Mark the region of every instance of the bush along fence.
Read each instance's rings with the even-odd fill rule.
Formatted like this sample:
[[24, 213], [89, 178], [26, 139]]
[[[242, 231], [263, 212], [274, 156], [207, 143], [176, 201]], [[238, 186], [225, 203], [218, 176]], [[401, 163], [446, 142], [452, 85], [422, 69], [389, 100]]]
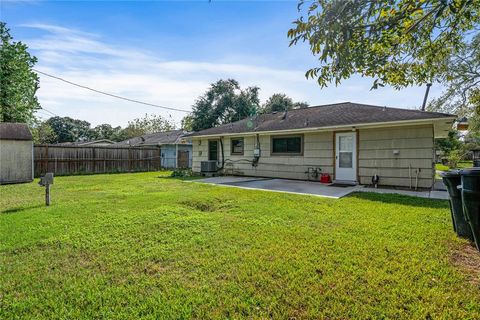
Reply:
[[146, 171], [157, 171], [162, 169], [161, 152], [160, 148], [119, 147], [81, 146], [42, 145], [34, 145], [34, 174], [36, 178], [47, 172], [52, 172], [56, 175], [66, 175], [83, 174], [106, 173], [135, 172]]

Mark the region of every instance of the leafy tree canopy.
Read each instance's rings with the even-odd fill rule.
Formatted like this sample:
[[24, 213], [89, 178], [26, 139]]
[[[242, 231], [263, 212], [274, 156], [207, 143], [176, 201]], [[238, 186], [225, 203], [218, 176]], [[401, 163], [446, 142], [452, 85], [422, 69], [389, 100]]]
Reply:
[[271, 96], [262, 106], [261, 113], [269, 113], [277, 111], [278, 112], [296, 109], [297, 108], [304, 108], [308, 107], [308, 103], [304, 102], [294, 102], [291, 98], [284, 94], [276, 93]]
[[31, 69], [37, 61], [35, 57], [30, 55], [27, 50], [29, 48], [24, 44], [20, 42], [14, 42], [5, 23], [0, 21], [0, 89], [0, 121], [5, 122], [24, 122], [31, 123], [34, 119], [34, 111], [41, 108], [36, 96], [36, 92], [39, 87], [39, 80], [37, 75]]
[[439, 111], [453, 113], [463, 116], [469, 117], [470, 129], [480, 134], [480, 35], [477, 35], [458, 52], [451, 55], [448, 62], [449, 67], [445, 75], [442, 79], [442, 83], [446, 88], [445, 92], [438, 98], [434, 100], [429, 104], [428, 109], [434, 111]]
[[47, 122], [43, 121], [36, 120], [30, 127], [33, 136], [33, 140], [35, 144], [47, 144], [56, 143], [58, 142], [58, 138], [54, 130], [53, 129]]
[[195, 131], [201, 130], [243, 119], [249, 116], [255, 115], [258, 111], [259, 107], [259, 98], [258, 96], [259, 88], [255, 87], [249, 87], [245, 89], [241, 89], [239, 84], [236, 80], [230, 79], [225, 80], [220, 80], [214, 83], [208, 88], [207, 92], [196, 100], [193, 106], [192, 114], [186, 117], [182, 122], [184, 125], [187, 124]]
[[436, 139], [435, 142], [435, 149], [437, 150], [441, 150], [445, 156], [448, 156], [452, 151], [460, 149], [462, 145], [458, 131], [454, 130], [450, 130], [446, 138]]
[[469, 98], [469, 102], [471, 103], [472, 108], [472, 112], [470, 118], [470, 129], [473, 134], [477, 137], [478, 137], [477, 140], [480, 144], [480, 88], [476, 88], [476, 89], [472, 91]]
[[452, 54], [460, 52], [464, 46], [464, 40], [476, 33], [480, 19], [480, 0], [349, 0], [342, 1], [332, 0], [316, 0], [312, 2], [301, 0], [299, 4], [300, 18], [294, 21], [295, 27], [289, 30], [288, 34], [292, 45], [307, 41], [313, 54], [318, 57], [321, 66], [310, 69], [306, 74], [307, 78], [316, 78], [322, 87], [332, 82], [337, 84], [355, 74], [374, 78], [373, 88], [387, 84], [396, 88], [427, 83], [437, 80], [442, 81], [448, 74], [449, 61]]
[[127, 134], [120, 126], [114, 127], [113, 127], [109, 124], [100, 124], [102, 125], [97, 125], [97, 126], [90, 130], [90, 137], [92, 140], [96, 140], [107, 139], [113, 141], [120, 141], [128, 139]]
[[73, 119], [69, 117], [60, 117], [56, 116], [56, 117], [49, 118], [45, 123], [50, 126], [57, 137], [57, 143], [68, 142], [86, 141], [90, 140], [90, 123], [86, 121], [81, 120]]
[[124, 130], [125, 140], [130, 138], [152, 133], [159, 132], [174, 130], [175, 128], [175, 123], [159, 115], [151, 115], [145, 114], [144, 118], [138, 118], [128, 122], [128, 126]]

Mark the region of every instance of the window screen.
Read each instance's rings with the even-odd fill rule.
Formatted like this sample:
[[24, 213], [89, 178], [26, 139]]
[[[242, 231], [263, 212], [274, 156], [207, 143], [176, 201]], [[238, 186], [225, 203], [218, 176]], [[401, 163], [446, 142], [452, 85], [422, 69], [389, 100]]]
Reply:
[[235, 138], [231, 140], [231, 154], [235, 155], [235, 154], [239, 155], [243, 155], [244, 151], [244, 142], [243, 138]]
[[275, 154], [301, 154], [302, 152], [302, 137], [300, 136], [294, 136], [292, 137], [276, 137], [272, 138], [272, 153]]
[[209, 141], [208, 146], [209, 161], [210, 160], [217, 160], [218, 162], [218, 141]]
[[351, 136], [340, 136], [339, 139], [339, 168], [353, 168], [353, 148], [354, 146], [353, 141], [353, 137]]

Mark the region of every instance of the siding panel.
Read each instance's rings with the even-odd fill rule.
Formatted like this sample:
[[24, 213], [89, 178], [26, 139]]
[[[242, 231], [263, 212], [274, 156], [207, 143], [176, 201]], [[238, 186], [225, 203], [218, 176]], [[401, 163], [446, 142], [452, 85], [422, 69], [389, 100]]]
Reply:
[[[259, 136], [261, 151], [261, 156], [257, 167], [253, 167], [249, 161], [253, 161], [253, 153], [256, 143], [256, 137], [244, 137], [244, 155], [231, 155], [230, 150], [231, 144], [230, 137], [224, 138], [225, 155], [227, 172], [233, 172], [233, 174], [263, 177], [271, 177], [291, 179], [308, 179], [306, 172], [309, 167], [318, 167], [322, 169], [322, 172], [333, 173], [332, 161], [333, 145], [331, 132], [323, 132], [319, 133], [304, 133], [304, 156], [278, 156], [270, 154], [271, 140], [271, 135], [263, 135]], [[193, 138], [193, 152], [195, 156], [193, 163], [193, 172], [200, 172], [201, 161], [206, 161], [208, 157], [208, 139]], [[198, 155], [201, 150], [203, 155]], [[198, 140], [202, 140], [201, 144]]]
[[[370, 184], [372, 175], [376, 173], [380, 176], [380, 185], [410, 186], [409, 171], [409, 165], [411, 166], [412, 184], [415, 185], [415, 169], [420, 168], [418, 184], [422, 188], [428, 188], [432, 185], [434, 173], [433, 166], [433, 130], [432, 125], [418, 125], [376, 129], [361, 129], [357, 131], [359, 135], [358, 150], [358, 172], [360, 184]], [[225, 157], [226, 161], [227, 172], [240, 175], [294, 179], [307, 179], [306, 171], [311, 167], [321, 168], [323, 172], [333, 175], [334, 167], [334, 157], [333, 132], [304, 133], [304, 149], [303, 156], [274, 156], [270, 155], [271, 135], [260, 135], [261, 157], [257, 167], [253, 167], [249, 161], [253, 160], [253, 153], [256, 143], [256, 137], [249, 136], [244, 138], [244, 155], [230, 155], [230, 137], [224, 138]], [[193, 152], [194, 156], [193, 167], [194, 172], [200, 172], [200, 162], [208, 159], [208, 139], [198, 137], [193, 139]]]
[[[433, 163], [434, 145], [433, 140], [433, 130], [432, 125], [420, 125], [418, 126], [410, 126], [398, 127], [387, 129], [364, 129], [360, 130], [359, 154], [359, 179], [361, 184], [371, 184], [371, 178], [374, 174], [378, 174], [380, 178], [379, 185], [388, 185], [409, 187], [411, 181], [413, 186], [415, 185], [415, 171], [420, 168], [418, 184], [420, 188], [429, 188], [432, 186], [434, 174]], [[398, 151], [398, 155], [394, 153]]]

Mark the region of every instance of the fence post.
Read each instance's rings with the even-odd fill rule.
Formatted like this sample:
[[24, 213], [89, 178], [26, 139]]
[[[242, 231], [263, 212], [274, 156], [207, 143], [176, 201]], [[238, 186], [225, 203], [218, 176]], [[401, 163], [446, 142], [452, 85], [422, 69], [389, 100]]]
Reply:
[[48, 172], [48, 164], [49, 160], [48, 145], [44, 146], [46, 147], [45, 152], [45, 162], [44, 160], [45, 167], [45, 171], [44, 171], [45, 173]]
[[129, 172], [133, 171], [132, 170], [132, 166], [131, 151], [131, 147], [129, 147], [128, 152], [128, 162]]
[[94, 173], [98, 172], [96, 170], [96, 151], [95, 147], [92, 147], [92, 151], [93, 167], [93, 173]]
[[158, 170], [159, 172], [162, 168], [162, 163], [161, 165], [162, 161], [161, 152], [161, 148], [159, 145], [158, 150], [158, 163], [159, 165]]

